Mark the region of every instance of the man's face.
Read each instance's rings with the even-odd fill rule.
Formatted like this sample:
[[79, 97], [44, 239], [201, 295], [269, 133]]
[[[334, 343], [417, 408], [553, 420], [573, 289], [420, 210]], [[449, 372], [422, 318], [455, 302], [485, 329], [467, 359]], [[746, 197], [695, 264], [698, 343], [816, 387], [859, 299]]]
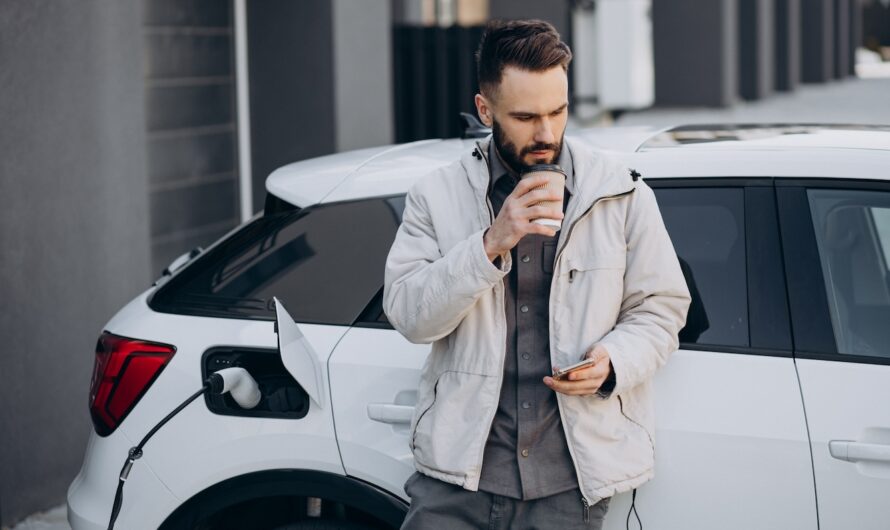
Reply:
[[568, 114], [568, 79], [565, 71], [559, 66], [540, 72], [533, 72], [509, 66], [504, 69], [502, 79], [495, 94], [485, 97], [477, 94], [477, 108], [483, 121], [493, 129], [493, 138], [501, 158], [517, 173], [534, 164], [552, 164], [557, 162], [561, 151]]

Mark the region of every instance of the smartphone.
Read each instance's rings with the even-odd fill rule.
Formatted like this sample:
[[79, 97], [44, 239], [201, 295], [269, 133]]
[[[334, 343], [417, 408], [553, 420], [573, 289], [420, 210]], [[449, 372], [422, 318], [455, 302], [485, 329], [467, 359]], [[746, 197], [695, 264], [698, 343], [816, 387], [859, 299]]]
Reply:
[[588, 358], [569, 366], [561, 369], [553, 374], [553, 378], [560, 381], [566, 380], [569, 373], [594, 365], [595, 365], [598, 359], [596, 358]]

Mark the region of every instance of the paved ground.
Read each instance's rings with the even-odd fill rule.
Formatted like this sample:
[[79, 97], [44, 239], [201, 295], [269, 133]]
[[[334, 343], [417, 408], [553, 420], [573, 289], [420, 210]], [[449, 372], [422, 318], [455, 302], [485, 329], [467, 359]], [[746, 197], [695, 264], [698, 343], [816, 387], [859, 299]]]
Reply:
[[693, 108], [683, 109], [655, 109], [623, 114], [617, 121], [617, 125], [649, 125], [664, 126], [685, 123], [765, 123], [788, 122], [869, 124], [890, 125], [890, 78], [852, 79], [817, 85], [803, 85], [794, 93], [779, 93], [759, 101], [751, 102], [742, 102], [730, 108], [722, 109]]
[[[32, 515], [12, 528], [12, 530], [71, 530], [67, 522], [67, 508], [63, 505], [54, 508], [46, 512], [42, 512]], [[5, 526], [2, 530], [6, 530]]]
[[[849, 79], [822, 85], [803, 85], [792, 94], [781, 93], [757, 102], [742, 102], [731, 108], [723, 109], [690, 108], [686, 109], [655, 109], [623, 114], [616, 123], [620, 125], [650, 125], [663, 126], [683, 123], [754, 122], [764, 123], [775, 122], [804, 122], [877, 124], [890, 125], [890, 77], [866, 79]], [[10, 530], [71, 530], [67, 523], [65, 506], [59, 506], [49, 511], [35, 514], [15, 526]]]

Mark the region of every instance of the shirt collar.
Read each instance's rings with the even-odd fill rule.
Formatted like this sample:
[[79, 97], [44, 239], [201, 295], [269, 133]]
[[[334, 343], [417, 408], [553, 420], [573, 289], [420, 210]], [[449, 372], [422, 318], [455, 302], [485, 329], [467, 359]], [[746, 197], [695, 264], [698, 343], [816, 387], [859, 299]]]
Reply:
[[[500, 155], [495, 147], [493, 139], [489, 144], [489, 156], [491, 188], [495, 186], [500, 178], [509, 176], [517, 182], [518, 176], [510, 169], [506, 165], [501, 159]], [[569, 148], [564, 141], [562, 150], [557, 163], [566, 173], [566, 188], [570, 194], [574, 194], [574, 175], [572, 157]]]

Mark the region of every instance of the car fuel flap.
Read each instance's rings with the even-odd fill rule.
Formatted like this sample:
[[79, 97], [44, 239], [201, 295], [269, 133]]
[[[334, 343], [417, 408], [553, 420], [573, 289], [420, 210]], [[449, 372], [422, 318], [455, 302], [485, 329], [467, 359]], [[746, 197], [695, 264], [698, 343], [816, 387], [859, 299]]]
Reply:
[[324, 376], [321, 364], [316, 353], [280, 300], [274, 297], [276, 312], [278, 343], [280, 355], [284, 366], [315, 403], [320, 407], [324, 408]]

